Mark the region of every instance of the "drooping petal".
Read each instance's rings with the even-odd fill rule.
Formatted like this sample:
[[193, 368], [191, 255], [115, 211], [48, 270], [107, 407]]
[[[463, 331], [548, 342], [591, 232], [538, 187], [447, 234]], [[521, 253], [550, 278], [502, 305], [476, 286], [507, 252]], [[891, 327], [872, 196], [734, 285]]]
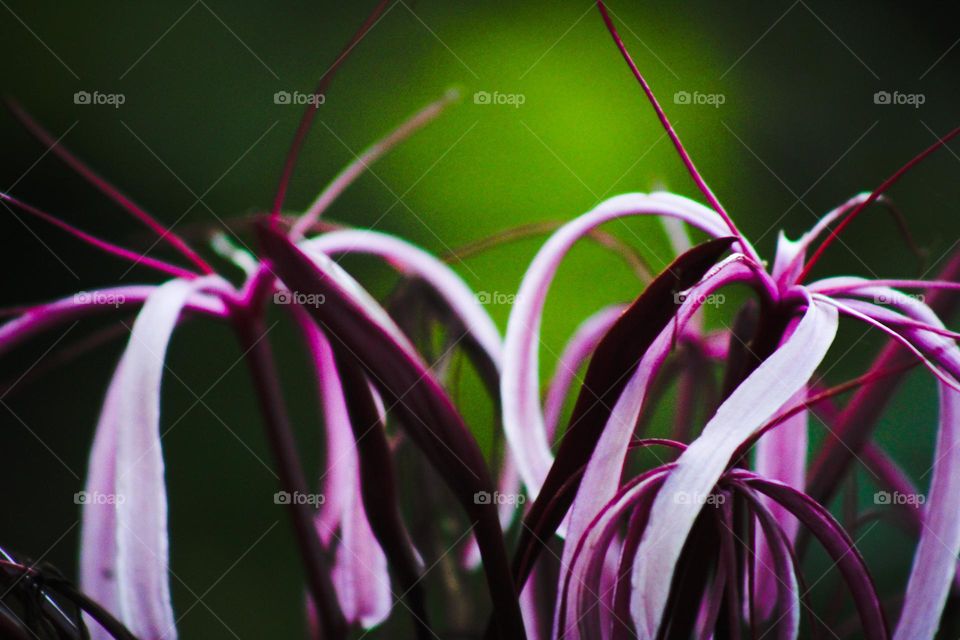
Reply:
[[[141, 304], [154, 292], [156, 286], [136, 285], [79, 292], [67, 298], [25, 308], [19, 315], [0, 326], [0, 354], [13, 348], [31, 337], [49, 329], [102, 313], [125, 311]], [[224, 317], [227, 313], [224, 303], [217, 297], [196, 291], [190, 298], [185, 309], [217, 317]]]
[[[644, 353], [609, 414], [593, 453], [587, 464], [583, 479], [571, 508], [567, 533], [568, 541], [563, 547], [562, 566], [570, 566], [577, 542], [600, 508], [616, 494], [631, 438], [650, 385], [669, 354], [674, 342], [674, 338], [696, 314], [709, 295], [722, 286], [751, 278], [754, 272], [741, 258], [741, 254], [736, 254], [721, 262], [697, 284], [688, 290], [672, 321], [664, 328]], [[579, 601], [582, 580], [577, 580], [571, 587], [571, 599]], [[568, 620], [562, 621], [565, 629], [575, 624], [576, 611], [567, 609]], [[608, 375], [620, 373], [615, 367]]]
[[[572, 640], [600, 637], [602, 624], [597, 609], [602, 592], [601, 577], [607, 558], [607, 551], [617, 532], [617, 524], [629, 508], [638, 507], [642, 513], [648, 511], [650, 502], [649, 496], [659, 489], [672, 465], [666, 465], [647, 472], [633, 479], [621, 488], [613, 499], [599, 507], [597, 515], [577, 540], [569, 564], [561, 564], [562, 570], [558, 598], [557, 615], [563, 626], [554, 630], [554, 636]], [[572, 538], [568, 544], [575, 544]], [[620, 619], [619, 624], [627, 622]]]
[[[155, 289], [148, 297], [131, 331], [131, 337], [110, 385], [92, 450], [83, 519], [84, 524], [81, 559], [81, 581], [83, 587], [141, 638], [175, 638], [176, 632], [169, 587], [168, 562], [167, 502], [160, 436], [160, 390], [167, 346], [178, 319], [192, 294], [212, 280], [203, 278], [194, 281], [174, 280]], [[99, 639], [107, 633], [94, 624]]]
[[459, 318], [467, 331], [476, 341], [495, 365], [499, 368], [502, 360], [502, 339], [496, 325], [480, 304], [476, 295], [463, 280], [445, 263], [420, 248], [393, 236], [369, 230], [341, 230], [327, 233], [301, 244], [307, 252], [319, 252], [329, 255], [344, 253], [361, 253], [381, 256], [402, 273], [418, 276], [430, 284], [436, 292]]
[[[649, 347], [673, 320], [679, 293], [695, 284], [730, 245], [731, 238], [721, 238], [702, 244], [678, 258], [655, 279], [614, 324], [597, 347], [592, 357], [557, 456], [544, 481], [542, 490], [525, 519], [515, 558], [515, 574], [521, 585], [544, 543], [551, 538], [565, 515], [576, 494], [579, 484], [573, 477], [584, 465], [597, 459], [594, 452], [611, 417], [612, 405], [617, 402], [630, 380], [642, 392], [643, 385], [635, 381], [636, 371]], [[616, 491], [616, 482], [604, 484], [604, 491], [597, 499], [600, 505]], [[602, 472], [605, 478], [611, 473], [620, 474], [614, 456], [625, 455], [626, 441], [621, 450], [609, 459], [614, 466]], [[623, 420], [617, 419], [615, 432], [616, 443], [623, 442]], [[580, 519], [581, 528], [593, 517], [587, 513]], [[632, 403], [637, 398], [636, 391], [629, 396]], [[658, 366], [651, 365], [647, 374]], [[625, 409], [622, 415], [630, 415]]]
[[324, 477], [324, 504], [316, 517], [317, 531], [325, 545], [335, 547], [336, 553], [332, 577], [342, 611], [348, 623], [358, 623], [367, 629], [380, 624], [388, 615], [392, 606], [392, 596], [386, 558], [371, 529], [361, 497], [360, 471], [353, 431], [333, 353], [326, 338], [310, 319], [303, 323], [308, 336], [307, 340], [317, 372], [324, 413], [327, 461]]
[[[810, 469], [807, 493], [817, 501], [828, 503], [858, 454], [869, 440], [879, 417], [885, 410], [903, 378], [913, 357], [893, 341], [889, 341], [871, 365], [870, 374], [900, 370], [894, 375], [889, 375], [858, 390], [844, 408], [832, 426], [832, 433], [824, 442], [822, 448], [814, 458]], [[928, 307], [943, 318], [953, 315], [960, 306], [960, 296], [953, 295], [948, 291], [934, 289], [924, 292], [924, 300]], [[937, 273], [937, 282], [957, 280], [960, 276], [960, 253], [954, 253], [945, 267]]]
[[863, 558], [853, 541], [836, 521], [827, 509], [807, 495], [780, 483], [768, 480], [744, 470], [734, 469], [728, 475], [729, 479], [739, 482], [777, 501], [792, 513], [818, 540], [833, 560], [848, 586], [859, 614], [865, 638], [884, 640], [889, 637], [888, 626], [872, 579]]
[[[825, 356], [836, 334], [838, 319], [836, 309], [810, 301], [803, 317], [792, 336], [750, 374], [731, 394], [704, 428], [702, 433], [681, 456], [652, 507], [651, 520], [642, 540], [633, 572], [635, 596], [631, 606], [631, 613], [638, 630], [645, 637], [656, 637], [669, 594], [671, 578], [684, 543], [702, 507], [705, 497], [710, 494], [739, 445], [779, 411], [808, 381]], [[688, 496], [690, 500], [677, 500], [679, 495]]]
[[501, 381], [504, 430], [511, 449], [515, 453], [521, 476], [531, 496], [536, 498], [554, 460], [547, 439], [540, 399], [539, 372], [539, 342], [542, 314], [549, 286], [563, 258], [578, 240], [603, 223], [620, 218], [645, 215], [671, 216], [683, 220], [715, 237], [725, 235], [726, 228], [719, 215], [691, 201], [676, 196], [628, 194], [612, 198], [560, 228], [540, 250], [528, 269], [519, 289], [508, 323], [504, 351], [504, 374]]
[[[463, 327], [465, 344], [468, 349], [474, 344], [478, 370], [493, 378], [493, 385], [497, 385], [502, 364], [503, 342], [496, 325], [480, 303], [477, 296], [457, 273], [445, 263], [422, 249], [394, 236], [370, 230], [339, 230], [300, 243], [306, 251], [332, 255], [344, 253], [355, 253], [375, 255], [383, 258], [400, 273], [420, 278], [429, 284]], [[502, 495], [518, 495], [520, 490], [513, 454], [507, 449], [498, 488]], [[475, 540], [471, 535], [464, 552], [465, 565], [471, 568], [477, 566], [481, 558]], [[499, 507], [501, 526], [505, 529], [509, 526], [517, 510], [514, 505], [505, 500]]]
[[[787, 640], [795, 640], [799, 634], [800, 614], [800, 589], [798, 585], [797, 572], [791, 553], [793, 537], [797, 534], [795, 530], [791, 533], [783, 529], [782, 522], [789, 522], [786, 518], [775, 516], [773, 508], [768, 509], [768, 505], [787, 514], [788, 510], [778, 502], [769, 498], [754, 496], [750, 491], [744, 491], [745, 496], [752, 502], [753, 510], [759, 520], [761, 529], [759, 539], [762, 543], [755, 558], [758, 581], [756, 588], [760, 595], [761, 604], [769, 599], [768, 609], [761, 614], [766, 618], [772, 616], [773, 627], [780, 631], [778, 637]], [[763, 589], [770, 590], [768, 594], [764, 593]], [[794, 518], [791, 523], [798, 523]], [[760, 553], [761, 548], [766, 553]]]
[[258, 229], [265, 253], [290, 290], [325, 302], [315, 305], [303, 305], [329, 337], [337, 359], [360, 366], [382, 395], [400, 424], [449, 486], [475, 525], [474, 529], [483, 557], [488, 586], [496, 610], [495, 623], [510, 637], [524, 638], [523, 622], [511, 576], [496, 506], [478, 494], [493, 494], [493, 483], [478, 445], [448, 396], [389, 316], [362, 287], [324, 254], [307, 255], [277, 230], [261, 225]]
[[[805, 475], [808, 444], [808, 411], [799, 411], [784, 420], [776, 427], [758, 439], [755, 449], [754, 467], [759, 475], [785, 484], [802, 491], [805, 486]], [[769, 616], [777, 599], [777, 576], [771, 570], [775, 563], [770, 535], [759, 535], [757, 541], [757, 603], [760, 615], [764, 618]], [[764, 503], [791, 545], [796, 538], [798, 523], [784, 508], [775, 502], [769, 500]], [[787, 402], [790, 407], [806, 401], [807, 389], [805, 385]]]
[[567, 395], [582, 365], [587, 362], [600, 340], [622, 314], [625, 309], [623, 305], [612, 305], [599, 311], [582, 322], [572, 336], [558, 359], [544, 402], [544, 416], [548, 439], [551, 442], [558, 426]]
[[934, 638], [940, 625], [940, 620], [957, 566], [957, 558], [960, 553], [960, 488], [960, 392], [940, 384], [940, 416], [932, 478], [927, 505], [923, 518], [921, 535], [905, 595], [904, 603], [894, 637], [898, 640], [921, 640]]

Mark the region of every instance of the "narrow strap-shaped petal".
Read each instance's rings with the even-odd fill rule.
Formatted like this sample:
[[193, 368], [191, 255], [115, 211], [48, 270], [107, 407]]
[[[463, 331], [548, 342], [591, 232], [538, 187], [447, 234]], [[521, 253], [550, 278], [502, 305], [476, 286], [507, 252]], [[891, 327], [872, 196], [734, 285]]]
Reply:
[[[25, 308], [19, 315], [0, 326], [0, 355], [41, 332], [101, 313], [114, 313], [143, 303], [157, 287], [146, 285], [134, 285], [79, 292], [70, 297]], [[227, 312], [224, 303], [217, 297], [198, 292], [191, 296], [185, 308], [189, 310], [222, 318]]]
[[[782, 482], [798, 490], [804, 490], [806, 478], [805, 470], [808, 445], [808, 411], [799, 411], [757, 440], [754, 467], [761, 476]], [[770, 615], [777, 596], [777, 577], [769, 569], [775, 564], [768, 534], [757, 539], [757, 603], [760, 615], [765, 618]], [[768, 501], [764, 504], [770, 511], [789, 542], [795, 542], [799, 523], [774, 501]], [[806, 400], [806, 387], [788, 401], [789, 406]]]
[[[562, 570], [558, 596], [557, 617], [563, 622], [563, 626], [554, 630], [554, 637], [569, 640], [598, 637], [601, 624], [598, 608], [602, 590], [600, 577], [607, 558], [607, 551], [618, 529], [617, 524], [627, 510], [641, 504], [650, 493], [659, 489], [672, 465], [664, 465], [638, 476], [623, 486], [611, 500], [601, 505], [594, 519], [587, 525], [582, 536], [575, 540], [569, 539], [568, 543], [574, 547], [569, 564], [561, 564]], [[628, 620], [618, 620], [620, 626], [627, 624]]]
[[468, 332], [472, 336], [498, 368], [501, 364], [503, 348], [502, 339], [496, 325], [480, 304], [476, 295], [456, 272], [445, 263], [418, 247], [390, 235], [368, 230], [342, 230], [327, 233], [302, 243], [304, 250], [321, 252], [329, 255], [343, 253], [363, 253], [381, 256], [402, 273], [418, 276], [430, 284], [436, 292], [459, 318]]
[[144, 639], [175, 638], [176, 632], [170, 596], [168, 569], [167, 503], [160, 435], [160, 390], [167, 346], [182, 310], [192, 294], [210, 280], [206, 278], [193, 281], [173, 280], [151, 293], [132, 328], [130, 340], [115, 373], [98, 426], [92, 454], [87, 499], [84, 509], [84, 543], [81, 558], [83, 589], [104, 599], [102, 603], [139, 637]]
[[786, 513], [785, 508], [774, 500], [754, 495], [752, 491], [742, 489], [742, 494], [752, 503], [753, 511], [759, 520], [761, 529], [758, 539], [762, 541], [767, 552], [764, 556], [757, 552], [757, 576], [767, 576], [770, 580], [758, 582], [756, 589], [763, 596], [762, 589], [768, 589], [773, 593], [768, 596], [771, 602], [765, 616], [773, 616], [773, 627], [779, 631], [779, 637], [784, 640], [795, 640], [799, 634], [800, 616], [800, 590], [798, 585], [797, 572], [791, 552], [792, 539], [782, 526], [785, 519], [774, 515], [773, 509], [768, 509], [766, 505], [771, 504]]
[[[896, 343], [889, 340], [868, 369], [871, 375], [900, 367], [901, 372], [884, 378], [860, 389], [855, 393], [834, 422], [831, 436], [827, 438], [811, 463], [807, 491], [814, 499], [822, 503], [829, 502], [854, 461], [857, 454], [869, 440], [880, 416], [899, 387], [911, 357]], [[955, 314], [960, 304], [960, 297], [943, 290], [931, 289], [924, 293], [925, 304], [941, 317], [949, 317]], [[936, 276], [937, 282], [960, 280], [960, 253], [954, 253]]]
[[622, 314], [625, 308], [623, 305], [611, 305], [595, 313], [582, 322], [568, 342], [558, 359], [544, 402], [544, 416], [548, 439], [552, 440], [558, 426], [567, 395], [582, 365], [587, 361], [601, 339]]
[[960, 489], [960, 392], [940, 384], [940, 416], [932, 478], [926, 510], [924, 514], [920, 539], [906, 591], [904, 603], [894, 637], [898, 640], [921, 640], [934, 638], [940, 625], [940, 620], [957, 566], [957, 558], [960, 553]]
[[[117, 531], [116, 484], [116, 455], [121, 381], [123, 377], [121, 361], [115, 372], [106, 394], [89, 459], [89, 466], [85, 487], [86, 496], [101, 497], [95, 500], [87, 498], [82, 510], [82, 519], [79, 574], [81, 587], [86, 594], [117, 617], [120, 611], [116, 562]], [[111, 636], [88, 616], [86, 620], [94, 640], [107, 640]]]
[[[544, 481], [541, 492], [527, 515], [515, 556], [514, 569], [518, 583], [522, 584], [546, 540], [551, 538], [565, 516], [578, 490], [580, 480], [573, 475], [600, 457], [612, 465], [610, 469], [594, 470], [602, 479], [603, 493], [596, 500], [601, 504], [616, 491], [617, 482], [607, 480], [611, 473], [619, 475], [616, 456], [624, 456], [629, 439], [624, 437], [625, 417], [611, 423], [611, 413], [624, 395], [631, 404], [621, 409], [620, 416], [630, 416], [645, 389], [644, 381], [637, 381], [636, 373], [651, 345], [669, 326], [668, 335], [673, 336], [672, 326], [679, 294], [697, 283], [712, 268], [719, 273], [725, 270], [714, 263], [732, 242], [732, 238], [720, 238], [700, 245], [678, 258], [662, 272], [626, 310], [605, 335], [594, 351], [556, 458]], [[733, 255], [724, 262], [738, 265], [742, 278], [748, 279], [753, 272], [748, 260], [742, 262]], [[652, 358], [645, 369], [645, 375], [659, 367], [659, 360]], [[593, 455], [602, 437], [608, 438], [603, 454]], [[585, 512], [580, 517], [579, 531], [593, 516]], [[606, 434], [604, 425], [615, 424], [614, 434]], [[679, 307], [691, 309], [697, 300], [690, 300]], [[668, 347], [673, 341], [667, 340], [656, 353], [659, 358], [665, 343]], [[629, 394], [623, 392], [631, 383], [634, 387]]]
[[[922, 331], [914, 329], [904, 329], [902, 333], [895, 331], [885, 324], [871, 316], [859, 311], [837, 299], [827, 297], [820, 294], [812, 294], [815, 300], [834, 307], [847, 316], [860, 320], [869, 325], [878, 329], [905, 347], [942, 383], [960, 392], [960, 370], [953, 358], [936, 358], [934, 353], [925, 353], [918, 345], [943, 345], [944, 338], [940, 336], [924, 336]], [[950, 366], [950, 370], [944, 370], [944, 365]], [[936, 348], [931, 350], [936, 353]]]
[[525, 634], [517, 597], [512, 580], [496, 506], [477, 497], [478, 493], [493, 493], [493, 483], [478, 445], [448, 396], [409, 342], [382, 307], [355, 281], [324, 254], [307, 255], [277, 230], [261, 225], [258, 230], [264, 251], [290, 290], [325, 300], [323, 304], [304, 306], [329, 337], [337, 359], [359, 365], [398, 417], [398, 422], [443, 478], [471, 519], [481, 552], [489, 590], [496, 610], [495, 623], [507, 637], [523, 638]]
[[854, 542], [833, 517], [827, 509], [805, 494], [783, 484], [762, 478], [751, 472], [735, 468], [728, 474], [728, 479], [746, 484], [750, 488], [776, 500], [793, 514], [818, 540], [833, 560], [848, 586], [859, 614], [865, 639], [884, 640], [889, 637], [888, 626], [872, 578], [862, 557]]
[[317, 372], [322, 400], [327, 443], [324, 494], [327, 499], [316, 518], [318, 533], [326, 545], [333, 545], [336, 550], [332, 579], [344, 617], [350, 623], [359, 623], [365, 628], [376, 626], [386, 618], [392, 606], [392, 597], [386, 558], [371, 529], [361, 497], [360, 472], [352, 427], [333, 353], [326, 338], [308, 316], [303, 324], [308, 336], [308, 343]]
[[[635, 597], [631, 605], [631, 613], [641, 637], [653, 638], [657, 635], [669, 594], [671, 578], [685, 541], [706, 497], [710, 494], [740, 443], [747, 439], [788, 402], [808, 381], [825, 356], [836, 334], [838, 319], [836, 309], [811, 302], [793, 335], [751, 373], [731, 394], [704, 428], [702, 434], [684, 452], [653, 504], [650, 524], [644, 534], [634, 567], [633, 578]], [[681, 494], [691, 499], [678, 500]]]
[[[571, 510], [567, 534], [568, 542], [563, 547], [562, 566], [570, 565], [577, 542], [600, 508], [617, 493], [630, 440], [650, 385], [671, 350], [675, 334], [681, 331], [696, 313], [710, 294], [724, 285], [750, 278], [754, 271], [744, 263], [740, 254], [735, 254], [717, 265], [702, 281], [689, 289], [672, 322], [663, 329], [644, 354], [612, 409], [590, 459]], [[562, 622], [567, 629], [575, 622], [576, 612], [568, 609], [568, 620]], [[574, 601], [579, 600], [580, 583], [576, 582], [571, 586]]]
[[[503, 341], [495, 324], [480, 303], [476, 295], [459, 275], [445, 263], [422, 249], [394, 236], [369, 230], [342, 230], [328, 233], [300, 243], [305, 250], [331, 255], [343, 253], [357, 253], [375, 255], [383, 258], [402, 274], [416, 276], [428, 283], [463, 326], [467, 347], [475, 343], [479, 349], [478, 370], [488, 369], [493, 380], [492, 384], [495, 389], [502, 364]], [[519, 481], [512, 453], [508, 449], [499, 481], [499, 490], [502, 495], [519, 495]], [[464, 564], [472, 569], [479, 564], [480, 554], [472, 535], [465, 546]], [[499, 507], [501, 526], [505, 529], [511, 524], [517, 508], [505, 500]]]
[[547, 437], [540, 400], [539, 371], [540, 328], [547, 292], [561, 261], [576, 242], [595, 228], [614, 219], [644, 215], [672, 216], [685, 221], [715, 237], [726, 234], [725, 225], [715, 212], [678, 206], [675, 202], [643, 194], [626, 194], [609, 199], [592, 210], [568, 223], [555, 232], [538, 253], [523, 278], [508, 323], [505, 342], [504, 374], [501, 380], [504, 431], [517, 460], [521, 476], [531, 496], [536, 497], [553, 461]]
[[[805, 474], [808, 445], [808, 411], [798, 411], [781, 422], [778, 426], [758, 439], [755, 449], [754, 467], [759, 475], [781, 482], [801, 491], [805, 486]], [[771, 570], [775, 563], [770, 535], [758, 535], [757, 544], [756, 588], [758, 613], [763, 618], [769, 617], [777, 598], [777, 576]], [[764, 504], [770, 511], [791, 544], [796, 538], [798, 523], [786, 510], [774, 501], [767, 500]], [[787, 402], [790, 407], [806, 401], [807, 390], [806, 385]]]

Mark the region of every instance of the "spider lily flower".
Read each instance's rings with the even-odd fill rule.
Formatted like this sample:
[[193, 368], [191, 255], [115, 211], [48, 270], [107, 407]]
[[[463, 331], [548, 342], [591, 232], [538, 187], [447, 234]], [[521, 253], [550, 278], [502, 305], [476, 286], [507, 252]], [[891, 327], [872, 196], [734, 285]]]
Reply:
[[[811, 392], [836, 338], [840, 317], [856, 320], [883, 333], [932, 373], [940, 390], [940, 419], [929, 495], [919, 521], [919, 542], [893, 635], [898, 639], [934, 637], [960, 553], [960, 520], [956, 517], [960, 484], [960, 418], [960, 349], [935, 311], [905, 290], [956, 291], [960, 285], [946, 280], [870, 280], [848, 277], [805, 282], [818, 258], [844, 228], [910, 169], [958, 133], [955, 129], [870, 192], [844, 202], [795, 243], [781, 235], [769, 271], [700, 175], [642, 75], [629, 56], [602, 2], [597, 3], [604, 21], [709, 206], [664, 192], [615, 196], [560, 228], [542, 247], [523, 278], [508, 322], [501, 387], [504, 429], [526, 489], [536, 500], [527, 514], [514, 565], [517, 587], [522, 589], [545, 542], [557, 532], [565, 538], [551, 631], [554, 638], [710, 637], [719, 629], [736, 638], [742, 625], [776, 631], [778, 637], [799, 637], [802, 593], [795, 549], [799, 526], [817, 538], [835, 562], [851, 592], [866, 638], [889, 637], [888, 621], [867, 568], [854, 543], [826, 509], [806, 494], [807, 410], [833, 396], [903, 372], [882, 365], [856, 382], [822, 393]], [[683, 253], [624, 311], [607, 310], [586, 321], [562, 356], [560, 366], [570, 368], [553, 382], [543, 406], [539, 386], [538, 345], [545, 300], [556, 269], [577, 240], [600, 225], [616, 219], [652, 215], [679, 221], [717, 239]], [[688, 442], [637, 439], [636, 426], [681, 335], [707, 353], [717, 353], [715, 340], [689, 328], [708, 297], [733, 284], [746, 285], [756, 298], [729, 336], [724, 396], [697, 435]], [[638, 476], [625, 480], [631, 450], [665, 444], [675, 459]], [[555, 455], [551, 444], [572, 374], [589, 353], [589, 361], [566, 429]], [[745, 469], [744, 457], [755, 446], [754, 472]], [[818, 247], [814, 246], [834, 223], [835, 227]]]
[[[290, 292], [298, 274], [280, 281], [274, 270], [284, 275], [291, 254], [334, 275], [338, 287], [324, 290], [323, 313], [309, 315], [310, 307], [289, 306], [315, 368], [327, 442], [324, 488], [330, 499], [319, 512], [298, 503], [289, 506], [305, 571], [318, 635], [327, 638], [344, 637], [348, 628], [376, 626], [386, 618], [400, 596], [407, 600], [420, 635], [427, 636], [429, 625], [419, 579], [421, 562], [400, 519], [384, 424], [387, 415], [403, 415], [402, 424], [443, 476], [463, 496], [494, 488], [475, 441], [430, 369], [384, 309], [330, 259], [343, 253], [365, 254], [384, 261], [402, 275], [425, 282], [484, 369], [499, 372], [502, 342], [497, 329], [467, 285], [442, 261], [394, 236], [372, 231], [343, 229], [304, 239], [328, 205], [374, 161], [437, 115], [458, 96], [452, 92], [420, 111], [340, 173], [287, 234], [279, 231], [284, 192], [313, 115], [307, 110], [283, 170], [269, 230], [263, 231], [267, 262], [219, 241], [219, 249], [246, 272], [246, 281], [237, 287], [221, 276], [185, 242], [60, 145], [14, 104], [13, 111], [59, 158], [163, 238], [193, 265], [189, 268], [146, 256], [92, 236], [8, 194], [0, 194], [5, 203], [49, 222], [101, 250], [174, 278], [161, 285], [118, 286], [23, 309], [0, 328], [0, 353], [9, 350], [44, 331], [95, 315], [106, 316], [142, 304], [106, 395], [91, 452], [86, 492], [118, 497], [117, 501], [84, 503], [80, 570], [82, 590], [139, 638], [176, 637], [176, 620], [169, 590], [167, 508], [160, 426], [160, 390], [167, 346], [178, 323], [191, 316], [211, 317], [234, 328], [250, 370], [284, 492], [308, 494], [308, 487], [283, 404], [263, 317], [270, 301], [298, 300], [312, 285]], [[497, 589], [490, 589], [508, 636], [522, 627], [495, 505], [475, 504], [467, 509], [477, 520], [478, 551]], [[357, 339], [391, 350], [408, 368], [398, 373], [390, 361], [352, 356]], [[322, 92], [336, 68], [388, 4], [381, 2], [318, 86]], [[452, 432], [435, 436], [431, 417], [420, 414], [423, 409], [440, 411]], [[103, 626], [87, 616], [93, 638], [117, 637], [116, 629]], [[443, 452], [449, 447], [471, 463], [468, 475]], [[412, 373], [421, 382], [413, 388], [397, 390]], [[359, 309], [365, 323], [344, 321]], [[391, 588], [391, 572], [400, 588]]]

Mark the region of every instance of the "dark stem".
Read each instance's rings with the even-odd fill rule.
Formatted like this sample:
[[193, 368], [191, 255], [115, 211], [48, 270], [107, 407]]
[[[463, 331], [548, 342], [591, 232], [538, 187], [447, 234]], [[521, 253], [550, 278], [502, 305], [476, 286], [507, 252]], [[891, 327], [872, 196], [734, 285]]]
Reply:
[[[281, 489], [291, 495], [308, 493], [307, 482], [297, 451], [297, 447], [283, 400], [275, 364], [263, 321], [245, 308], [237, 307], [233, 316], [235, 331], [249, 369], [264, 421], [265, 431], [278, 470]], [[304, 563], [308, 586], [317, 610], [323, 638], [333, 640], [346, 637], [347, 625], [339, 608], [322, 547], [313, 524], [313, 513], [310, 506], [291, 499], [288, 504], [297, 544]]]

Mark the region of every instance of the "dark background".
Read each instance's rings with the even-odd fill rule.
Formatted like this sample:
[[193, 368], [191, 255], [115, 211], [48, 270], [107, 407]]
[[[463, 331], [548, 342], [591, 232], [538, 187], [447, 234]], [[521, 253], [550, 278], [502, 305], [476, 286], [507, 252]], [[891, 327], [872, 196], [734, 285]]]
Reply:
[[[328, 94], [289, 193], [288, 209], [301, 210], [341, 166], [414, 110], [455, 85], [465, 95], [460, 104], [388, 157], [341, 198], [328, 214], [338, 221], [397, 233], [439, 254], [523, 222], [572, 219], [610, 194], [663, 188], [698, 197], [590, 2], [421, 2], [396, 3], [354, 52]], [[798, 2], [609, 3], [626, 41], [706, 178], [762, 255], [771, 256], [778, 228], [795, 238], [823, 213], [859, 191], [867, 190], [959, 122], [960, 30], [949, 3]], [[373, 3], [261, 2], [3, 2], [0, 7], [0, 62], [4, 93], [17, 99], [64, 143], [150, 211], [203, 249], [212, 230], [226, 230], [253, 245], [243, 219], [268, 207], [300, 109], [272, 102], [275, 91], [309, 91]], [[185, 323], [172, 344], [162, 406], [170, 497], [174, 599], [182, 637], [296, 637], [302, 627], [302, 585], [285, 512], [271, 502], [276, 487], [243, 364], [229, 331], [209, 321]], [[72, 495], [83, 487], [87, 452], [104, 390], [123, 343], [119, 340], [61, 367], [50, 356], [98, 328], [85, 324], [57, 330], [3, 358], [0, 544], [75, 572], [80, 510]], [[958, 240], [959, 148], [955, 145], [926, 162], [891, 192], [929, 258], [920, 266], [887, 216], [871, 210], [830, 251], [817, 273], [911, 277], [928, 272]], [[102, 255], [43, 223], [0, 208], [2, 305], [32, 303], [112, 284], [158, 281], [154, 274]], [[153, 241], [147, 232], [48, 154], [5, 112], [0, 114], [0, 187], [85, 229], [143, 251]], [[543, 372], [579, 320], [603, 304], [635, 296], [637, 283], [615, 257], [585, 246], [562, 268], [544, 327]], [[881, 427], [880, 438], [925, 488], [935, 421], [933, 385], [922, 374], [912, 378]], [[317, 468], [320, 446], [312, 379], [288, 325], [272, 331], [308, 467]], [[501, 248], [455, 265], [473, 289], [509, 295], [542, 239]], [[885, 524], [867, 532], [859, 544], [887, 593], [901, 589], [911, 557], [910, 541]], [[838, 382], [859, 373], [881, 341], [853, 324], [835, 351], [827, 380]], [[659, 267], [669, 259], [662, 233], [652, 220], [611, 228]], [[349, 267], [378, 295], [396, 282], [384, 269], [348, 260]], [[124, 94], [122, 107], [74, 104], [75, 91]], [[921, 107], [874, 104], [876, 91], [923, 94]], [[524, 95], [523, 106], [474, 104], [476, 90]], [[674, 104], [679, 91], [724, 95], [722, 106]], [[486, 403], [478, 396], [468, 413], [482, 440], [489, 440]], [[213, 257], [224, 276], [238, 281], [237, 269]], [[816, 587], [817, 595], [834, 593], [834, 576]], [[509, 308], [490, 305], [502, 328]], [[711, 321], [726, 322], [730, 311], [721, 307]], [[862, 500], [874, 489], [861, 482]], [[151, 255], [172, 257], [160, 246]]]

